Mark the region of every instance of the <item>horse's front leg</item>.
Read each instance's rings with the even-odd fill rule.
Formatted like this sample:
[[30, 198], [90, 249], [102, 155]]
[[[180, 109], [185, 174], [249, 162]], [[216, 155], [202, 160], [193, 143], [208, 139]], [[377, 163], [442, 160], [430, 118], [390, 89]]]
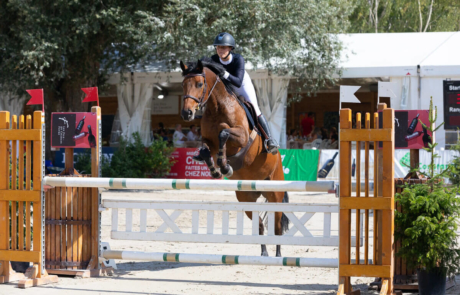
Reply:
[[206, 144], [203, 144], [203, 146], [200, 150], [200, 157], [205, 160], [204, 161], [208, 167], [210, 171], [211, 175], [214, 179], [221, 178], [222, 176], [221, 172], [216, 169], [213, 162], [210, 149], [209, 148]]
[[[226, 144], [229, 140], [236, 143], [237, 146], [243, 147], [247, 142], [247, 132], [241, 127], [235, 127], [233, 128], [226, 128], [221, 130], [219, 134], [219, 150], [217, 156], [217, 164], [220, 168], [220, 170], [224, 176], [228, 178], [233, 175], [233, 171], [232, 167], [228, 164], [227, 160], [226, 151]], [[225, 127], [230, 127], [225, 124]]]

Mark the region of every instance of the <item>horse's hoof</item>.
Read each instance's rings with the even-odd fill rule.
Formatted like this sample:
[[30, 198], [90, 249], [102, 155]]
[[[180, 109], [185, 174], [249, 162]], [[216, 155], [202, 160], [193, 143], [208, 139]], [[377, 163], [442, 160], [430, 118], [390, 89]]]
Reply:
[[261, 256], [265, 256], [268, 257], [268, 255], [269, 257], [268, 252], [265, 251], [261, 253]]
[[233, 174], [233, 170], [231, 166], [229, 165], [228, 165], [223, 169], [221, 169], [221, 171], [224, 175], [226, 178], [230, 178]]
[[216, 173], [211, 174], [212, 178], [217, 179], [222, 178], [222, 174], [221, 173], [217, 171]]

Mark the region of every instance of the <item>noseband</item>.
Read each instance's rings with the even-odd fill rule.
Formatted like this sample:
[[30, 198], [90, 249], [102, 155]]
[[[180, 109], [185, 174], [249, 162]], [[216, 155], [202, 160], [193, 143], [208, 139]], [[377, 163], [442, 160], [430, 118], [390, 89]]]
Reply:
[[218, 76], [216, 74], [216, 80], [208, 95], [206, 99], [205, 98], [206, 93], [207, 89], [207, 85], [205, 73], [204, 72], [200, 74], [189, 74], [185, 76], [183, 82], [182, 81], [182, 86], [184, 86], [184, 83], [187, 79], [199, 76], [199, 77], [203, 77], [204, 81], [204, 86], [202, 94], [200, 98], [199, 99], [191, 95], [187, 94], [183, 96], [183, 99], [190, 98], [197, 102], [198, 104], [197, 109], [201, 109], [205, 105], [212, 93], [215, 87], [220, 80]]

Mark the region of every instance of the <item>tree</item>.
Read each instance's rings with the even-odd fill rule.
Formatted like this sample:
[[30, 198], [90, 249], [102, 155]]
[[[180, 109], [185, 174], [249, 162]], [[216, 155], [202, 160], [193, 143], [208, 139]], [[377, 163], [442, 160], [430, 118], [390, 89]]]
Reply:
[[89, 108], [81, 103], [83, 95], [81, 87], [103, 85], [108, 73], [115, 71], [123, 72], [152, 61], [165, 62], [170, 69], [177, 68], [179, 60], [195, 60], [204, 55], [209, 55], [214, 51], [208, 46], [218, 32], [227, 31], [235, 36], [238, 44], [236, 51], [243, 54], [246, 60], [257, 66], [264, 66], [279, 74], [296, 76], [310, 92], [314, 92], [333, 80], [333, 75], [336, 71], [341, 45], [335, 34], [345, 32], [348, 24], [349, 0], [302, 0], [296, 1], [274, 0], [248, 0], [228, 1], [190, 0], [186, 1], [174, 0], [107, 0], [103, 1], [85, 0], [41, 0], [11, 0], [0, 2], [0, 84], [3, 89], [24, 97], [26, 88], [45, 88], [46, 120], [50, 123], [50, 113], [54, 111], [81, 111]]
[[460, 30], [460, 3], [455, 0], [416, 0], [412, 1], [400, 0], [358, 0], [350, 17], [350, 32], [354, 33], [403, 32], [424, 32], [447, 31], [455, 31]]
[[246, 61], [257, 67], [263, 66], [278, 74], [296, 76], [303, 87], [311, 93], [315, 92], [333, 80], [332, 75], [336, 72], [341, 49], [341, 44], [334, 34], [346, 32], [350, 3], [346, 0], [253, 1], [249, 0], [232, 1], [228, 0], [218, 1], [194, 0], [185, 1], [173, 0], [169, 6], [165, 7], [165, 15], [164, 19], [166, 34], [158, 35], [155, 41], [157, 45], [156, 51], [159, 59], [169, 61], [171, 67], [176, 67], [179, 60], [189, 61], [214, 54], [214, 49], [211, 45], [215, 36], [220, 32], [228, 32], [236, 38], [237, 47], [235, 51], [242, 54]]
[[[46, 122], [50, 122], [50, 113], [54, 111], [88, 111], [90, 106], [80, 103], [84, 94], [79, 88], [104, 84], [104, 78], [109, 71], [126, 69], [130, 65], [140, 62], [152, 49], [150, 41], [152, 34], [157, 34], [165, 26], [159, 17], [164, 1], [158, 0], [145, 1], [139, 0], [109, 0], [103, 1], [81, 0], [70, 1], [64, 0], [45, 0], [41, 1], [25, 0], [0, 1], [0, 82], [3, 91], [9, 91], [22, 97], [26, 96], [25, 88], [44, 88], [45, 94]], [[47, 132], [49, 137], [50, 124], [47, 124]]]

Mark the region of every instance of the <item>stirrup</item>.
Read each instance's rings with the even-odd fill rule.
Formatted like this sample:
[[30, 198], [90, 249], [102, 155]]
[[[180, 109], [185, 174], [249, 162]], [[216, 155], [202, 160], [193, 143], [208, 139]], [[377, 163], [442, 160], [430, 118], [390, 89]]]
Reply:
[[274, 141], [272, 140], [274, 139], [269, 138], [271, 139], [265, 139], [264, 142], [264, 146], [268, 153], [270, 153], [274, 155], [277, 153], [279, 148], [280, 148], [279, 145], [276, 144], [276, 141], [274, 146], [269, 147], [268, 142], [270, 140]]

